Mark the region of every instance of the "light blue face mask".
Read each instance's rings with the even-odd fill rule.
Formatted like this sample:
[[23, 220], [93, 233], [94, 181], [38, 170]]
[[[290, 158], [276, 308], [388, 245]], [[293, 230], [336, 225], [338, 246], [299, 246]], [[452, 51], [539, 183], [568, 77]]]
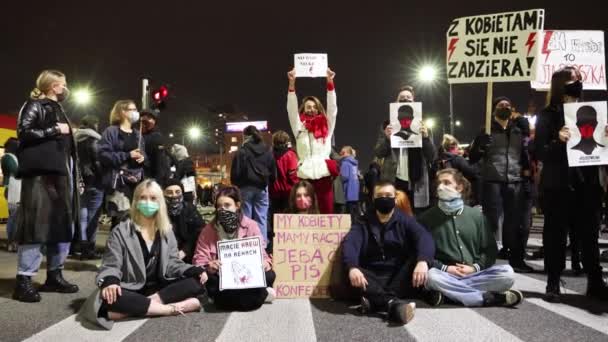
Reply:
[[137, 204], [137, 209], [146, 217], [151, 217], [155, 215], [159, 209], [159, 203], [152, 201], [139, 201]]

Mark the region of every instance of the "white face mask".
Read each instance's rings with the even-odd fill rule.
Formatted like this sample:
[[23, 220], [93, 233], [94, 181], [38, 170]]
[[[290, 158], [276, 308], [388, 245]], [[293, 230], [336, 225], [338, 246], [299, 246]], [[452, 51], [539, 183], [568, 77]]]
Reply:
[[459, 192], [451, 187], [447, 186], [441, 183], [438, 187], [437, 191], [437, 195], [440, 200], [445, 201], [450, 201], [454, 199], [460, 198], [463, 196]]
[[133, 124], [139, 121], [140, 117], [140, 113], [137, 111], [133, 111], [129, 113], [129, 118], [132, 124]]

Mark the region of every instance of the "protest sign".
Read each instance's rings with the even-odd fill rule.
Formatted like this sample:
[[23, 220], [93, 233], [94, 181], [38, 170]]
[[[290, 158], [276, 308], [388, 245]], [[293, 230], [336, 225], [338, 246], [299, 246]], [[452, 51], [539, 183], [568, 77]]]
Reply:
[[544, 24], [544, 10], [539, 9], [502, 13], [458, 18], [453, 20], [447, 32], [447, 74], [449, 83], [469, 83], [530, 81], [534, 79], [537, 68], [537, 62], [540, 50], [539, 36]]
[[328, 61], [327, 54], [316, 54], [304, 53], [302, 54], [294, 54], [294, 66], [296, 74], [296, 77], [327, 77]]
[[264, 257], [262, 251], [262, 245], [260, 241], [260, 237], [251, 237], [242, 239], [217, 241], [218, 258], [221, 263], [220, 272], [220, 291], [228, 289], [242, 289], [266, 287], [265, 273], [263, 263]]
[[420, 129], [422, 121], [422, 103], [418, 102], [414, 102], [410, 103], [390, 103], [390, 123], [393, 129], [393, 133], [390, 140], [392, 148], [416, 148], [422, 147], [422, 136], [420, 133]]
[[607, 122], [607, 102], [579, 102], [577, 103], [568, 103], [564, 104], [565, 125], [569, 128], [571, 136], [567, 144], [568, 163], [570, 167], [574, 167], [596, 165], [608, 165], [608, 140], [606, 137], [605, 129]]
[[580, 31], [558, 30], [545, 30], [540, 37], [541, 47], [541, 53], [535, 80], [531, 82], [532, 89], [541, 90], [549, 90], [552, 76], [554, 72], [566, 66], [572, 66], [580, 71], [585, 90], [606, 90], [605, 49], [603, 31]]
[[314, 215], [274, 214], [274, 228], [275, 234], [273, 248], [273, 266], [276, 273], [276, 279], [274, 286], [278, 298], [328, 298], [331, 275], [333, 264], [340, 261], [337, 251], [341, 242], [351, 227], [350, 215]]

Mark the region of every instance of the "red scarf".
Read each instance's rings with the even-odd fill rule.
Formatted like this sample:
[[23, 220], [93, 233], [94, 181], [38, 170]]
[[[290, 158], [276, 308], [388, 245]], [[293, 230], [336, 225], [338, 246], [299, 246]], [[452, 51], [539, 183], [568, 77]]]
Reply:
[[306, 129], [314, 135], [315, 139], [323, 139], [327, 138], [328, 134], [328, 125], [326, 116], [322, 114], [311, 116], [301, 113], [299, 118], [304, 125]]

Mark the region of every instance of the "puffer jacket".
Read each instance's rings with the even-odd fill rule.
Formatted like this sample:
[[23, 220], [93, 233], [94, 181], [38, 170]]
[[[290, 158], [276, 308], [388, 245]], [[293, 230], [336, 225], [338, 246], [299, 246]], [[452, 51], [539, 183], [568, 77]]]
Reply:
[[296, 147], [298, 156], [300, 160], [298, 170], [298, 177], [301, 179], [315, 180], [330, 176], [325, 160], [329, 159], [331, 151], [332, 138], [335, 127], [337, 112], [337, 102], [336, 93], [333, 89], [327, 91], [327, 110], [328, 134], [326, 138], [322, 139], [316, 139], [312, 132], [308, 131], [300, 119], [297, 95], [293, 92], [289, 92], [287, 98], [287, 109], [291, 128], [296, 140]]

